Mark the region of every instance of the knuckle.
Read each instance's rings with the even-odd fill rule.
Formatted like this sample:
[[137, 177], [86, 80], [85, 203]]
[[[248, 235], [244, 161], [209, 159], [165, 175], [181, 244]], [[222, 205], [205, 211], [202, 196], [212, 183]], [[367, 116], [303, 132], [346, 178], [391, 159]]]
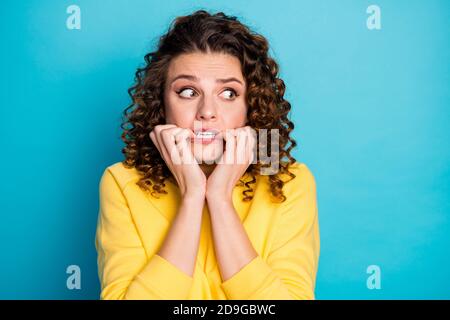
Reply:
[[169, 129], [163, 129], [160, 134], [162, 134], [160, 135], [164, 138], [168, 138], [166, 137], [170, 136], [170, 131], [167, 130]]
[[182, 141], [183, 137], [184, 136], [180, 133], [181, 134], [177, 134], [175, 137], [175, 142], [178, 143]]
[[158, 135], [159, 135], [162, 129], [160, 125], [157, 125], [154, 129], [155, 134]]

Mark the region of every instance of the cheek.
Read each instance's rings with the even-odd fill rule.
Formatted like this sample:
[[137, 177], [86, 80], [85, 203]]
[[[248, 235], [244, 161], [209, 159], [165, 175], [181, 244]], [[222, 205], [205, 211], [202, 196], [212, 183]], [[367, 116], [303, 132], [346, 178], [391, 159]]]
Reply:
[[247, 122], [247, 108], [244, 106], [237, 108], [231, 112], [229, 111], [223, 114], [223, 117], [226, 128], [231, 128], [244, 127]]
[[194, 113], [188, 108], [183, 108], [183, 106], [177, 106], [173, 104], [172, 105], [169, 100], [169, 102], [165, 107], [165, 113], [166, 123], [169, 124], [174, 124], [180, 127], [189, 127], [193, 121], [195, 117], [195, 113]]

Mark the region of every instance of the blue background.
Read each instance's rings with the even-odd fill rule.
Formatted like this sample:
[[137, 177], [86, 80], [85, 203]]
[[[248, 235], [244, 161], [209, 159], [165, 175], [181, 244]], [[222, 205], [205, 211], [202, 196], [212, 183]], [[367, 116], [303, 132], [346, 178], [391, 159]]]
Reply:
[[[2, 37], [0, 66], [2, 171], [0, 241], [0, 299], [97, 299], [99, 295], [94, 237], [98, 210], [98, 182], [105, 167], [122, 159], [120, 133], [121, 112], [130, 102], [126, 89], [132, 85], [135, 69], [143, 64], [143, 55], [153, 49], [156, 41], [175, 17], [202, 8], [238, 16], [240, 20], [268, 38], [287, 87], [286, 97], [292, 104], [292, 118], [296, 125], [294, 136], [299, 144], [294, 153], [298, 160], [307, 164], [316, 177], [321, 235], [321, 252], [316, 291], [317, 299], [450, 299], [449, 147], [450, 91], [450, 1], [244, 1], [199, 1], [193, 5], [187, 1], [114, 1], [3, 1], [0, 19]], [[81, 7], [81, 30], [66, 29], [67, 8], [71, 3]], [[366, 9], [371, 3], [381, 7], [381, 30], [368, 30]], [[68, 290], [66, 269], [71, 263], [81, 267], [81, 290]], [[381, 268], [381, 290], [368, 290], [366, 268], [373, 263]]]

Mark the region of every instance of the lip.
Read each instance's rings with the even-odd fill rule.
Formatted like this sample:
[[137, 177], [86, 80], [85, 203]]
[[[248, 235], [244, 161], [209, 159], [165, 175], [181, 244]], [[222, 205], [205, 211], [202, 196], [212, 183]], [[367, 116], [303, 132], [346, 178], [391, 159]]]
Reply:
[[213, 143], [214, 141], [219, 140], [215, 138], [213, 139], [201, 139], [191, 138], [191, 142], [196, 143], [207, 144], [205, 145]]
[[217, 134], [221, 131], [220, 130], [213, 128], [202, 128], [202, 129], [194, 131], [194, 133], [199, 132], [203, 132], [208, 131], [213, 132]]
[[222, 138], [221, 132], [219, 130], [211, 128], [203, 128], [200, 130], [195, 131], [198, 132], [203, 132], [207, 131], [214, 132], [215, 134], [214, 138], [201, 138], [193, 137], [191, 138], [191, 142], [205, 144], [209, 144], [213, 142]]

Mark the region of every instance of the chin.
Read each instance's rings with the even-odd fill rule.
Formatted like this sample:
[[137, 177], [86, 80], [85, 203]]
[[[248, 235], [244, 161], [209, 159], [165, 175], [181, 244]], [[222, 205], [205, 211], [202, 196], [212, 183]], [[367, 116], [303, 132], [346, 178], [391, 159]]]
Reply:
[[222, 139], [222, 142], [218, 141], [208, 144], [196, 144], [192, 142], [192, 148], [193, 154], [196, 160], [200, 164], [211, 164], [218, 163], [220, 158], [223, 154], [224, 144]]

